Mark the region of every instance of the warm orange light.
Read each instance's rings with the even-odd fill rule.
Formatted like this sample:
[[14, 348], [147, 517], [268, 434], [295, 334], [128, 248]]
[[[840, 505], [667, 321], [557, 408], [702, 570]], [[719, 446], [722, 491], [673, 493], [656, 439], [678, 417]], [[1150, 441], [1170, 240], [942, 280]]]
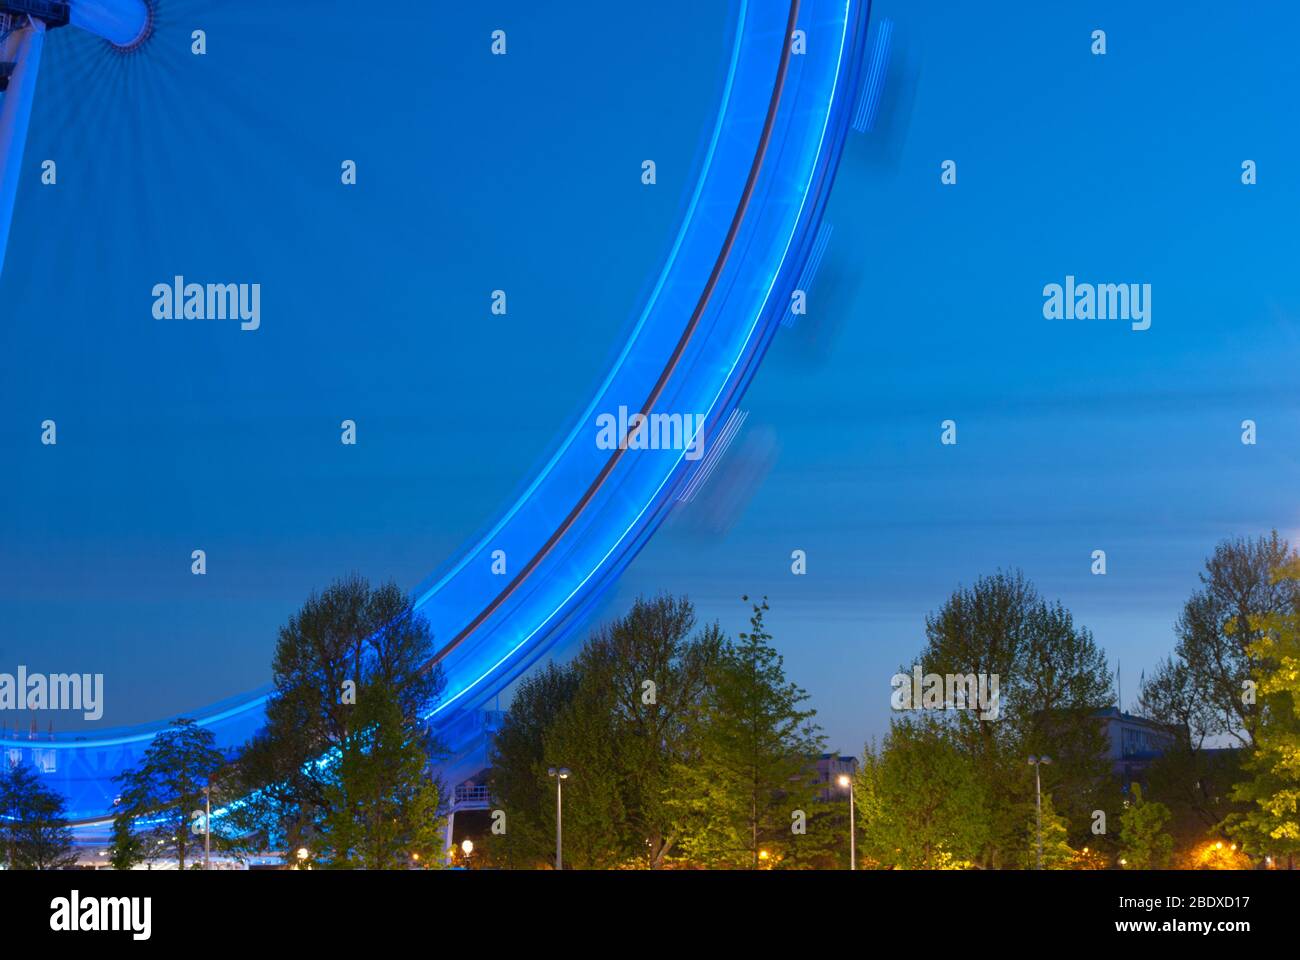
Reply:
[[765, 860], [769, 858], [769, 853], [765, 850], [760, 850], [759, 855], [759, 860]]
[[1198, 869], [1214, 869], [1219, 870], [1248, 869], [1251, 863], [1238, 848], [1238, 844], [1232, 843], [1225, 851], [1225, 844], [1221, 841], [1206, 841], [1203, 846], [1196, 849], [1190, 857], [1190, 865]]

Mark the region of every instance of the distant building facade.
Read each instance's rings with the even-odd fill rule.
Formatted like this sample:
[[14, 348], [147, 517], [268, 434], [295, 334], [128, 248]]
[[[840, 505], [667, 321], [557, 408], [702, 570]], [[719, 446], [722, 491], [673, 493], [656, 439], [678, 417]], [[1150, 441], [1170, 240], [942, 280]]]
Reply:
[[1119, 781], [1126, 795], [1135, 781], [1145, 787], [1147, 767], [1175, 744], [1176, 732], [1168, 726], [1112, 707], [1098, 712], [1095, 716], [1102, 724], [1107, 737], [1108, 749], [1106, 754], [1112, 773]]
[[819, 785], [818, 797], [823, 801], [846, 800], [851, 788], [839, 786], [839, 778], [846, 775], [851, 779], [855, 776], [858, 769], [858, 761], [856, 757], [847, 757], [837, 753], [828, 753], [820, 756], [816, 761], [817, 781]]

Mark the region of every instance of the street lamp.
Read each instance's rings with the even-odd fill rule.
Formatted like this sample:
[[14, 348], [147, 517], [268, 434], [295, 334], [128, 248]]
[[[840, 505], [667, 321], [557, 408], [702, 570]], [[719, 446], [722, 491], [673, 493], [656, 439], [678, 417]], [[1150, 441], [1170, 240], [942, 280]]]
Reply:
[[551, 766], [548, 770], [548, 776], [556, 780], [557, 788], [556, 854], [555, 861], [557, 870], [562, 870], [562, 783], [571, 776], [571, 771], [566, 767], [555, 768]]
[[856, 849], [854, 797], [852, 789], [852, 780], [850, 776], [841, 774], [838, 779], [838, 786], [849, 789], [850, 811], [850, 870], [856, 870]]
[[474, 845], [471, 839], [467, 838], [461, 843], [461, 848], [465, 858], [465, 865], [466, 869], [470, 869], [470, 857], [474, 848]]
[[204, 788], [205, 804], [204, 827], [204, 871], [211, 870], [210, 861], [210, 831], [211, 809], [211, 797], [212, 779], [210, 776]]
[[306, 866], [306, 862], [310, 854], [306, 847], [301, 847], [296, 850], [296, 855], [299, 862], [298, 869], [310, 869]]
[[1037, 869], [1041, 871], [1043, 852], [1042, 848], [1041, 791], [1041, 765], [1051, 763], [1051, 758], [1045, 755], [1040, 757], [1031, 755], [1027, 762], [1035, 768], [1036, 792], [1036, 823], [1037, 845]]

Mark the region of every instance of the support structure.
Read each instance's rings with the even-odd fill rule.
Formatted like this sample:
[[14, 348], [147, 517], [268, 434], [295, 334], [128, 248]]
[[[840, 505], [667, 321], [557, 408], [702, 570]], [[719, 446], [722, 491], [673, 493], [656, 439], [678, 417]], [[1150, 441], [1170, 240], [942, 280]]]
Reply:
[[127, 50], [137, 47], [148, 37], [152, 23], [152, 11], [146, 0], [0, 0], [0, 270], [3, 267], [32, 110], [40, 60], [46, 32], [70, 24], [102, 38], [120, 49]]

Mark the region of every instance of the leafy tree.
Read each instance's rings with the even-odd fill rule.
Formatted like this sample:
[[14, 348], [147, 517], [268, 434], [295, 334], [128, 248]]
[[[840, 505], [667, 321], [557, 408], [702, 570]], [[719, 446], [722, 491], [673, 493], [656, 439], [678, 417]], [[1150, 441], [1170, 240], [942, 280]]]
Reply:
[[[180, 718], [151, 740], [139, 764], [123, 771], [114, 779], [122, 790], [115, 817], [113, 863], [120, 868], [127, 868], [139, 860], [175, 859], [180, 869], [185, 869], [186, 860], [203, 851], [203, 812], [205, 808], [205, 792], [225, 763], [225, 758], [216, 747], [212, 732], [187, 718]], [[220, 844], [221, 837], [213, 830], [213, 841]]]
[[773, 648], [763, 620], [768, 607], [766, 600], [752, 605], [751, 629], [723, 647], [713, 672], [711, 687], [700, 703], [689, 757], [676, 763], [677, 788], [672, 804], [683, 827], [681, 847], [688, 857], [707, 865], [759, 869], [763, 850], [776, 864], [789, 862], [800, 810], [806, 818], [816, 800], [815, 759], [824, 749], [824, 739], [813, 719], [816, 712], [803, 706], [809, 697], [802, 689], [786, 680], [782, 658]]
[[1125, 869], [1162, 869], [1168, 866], [1174, 842], [1165, 829], [1171, 818], [1170, 810], [1161, 802], [1144, 800], [1140, 784], [1134, 783], [1131, 788], [1133, 797], [1121, 815], [1119, 837]]
[[1138, 714], [1163, 725], [1168, 733], [1169, 745], [1148, 767], [1146, 776], [1151, 796], [1169, 806], [1174, 819], [1177, 846], [1193, 845], [1237, 807], [1230, 801], [1229, 788], [1238, 778], [1241, 756], [1239, 751], [1206, 750], [1204, 744], [1217, 724], [1209, 702], [1196, 687], [1196, 676], [1185, 661], [1171, 657], [1162, 662], [1140, 688]]
[[[1262, 725], [1277, 727], [1267, 712], [1267, 698], [1245, 695], [1247, 686], [1272, 667], [1258, 656], [1270, 631], [1283, 624], [1300, 599], [1300, 569], [1294, 549], [1274, 531], [1265, 537], [1228, 539], [1217, 546], [1200, 577], [1201, 586], [1187, 602], [1176, 628], [1178, 639], [1174, 657], [1166, 660], [1142, 686], [1139, 712], [1170, 727], [1174, 745], [1150, 767], [1152, 794], [1168, 804], [1175, 815], [1174, 830], [1188, 847], [1224, 822], [1232, 824], [1249, 848], [1281, 850], [1265, 831], [1245, 841], [1250, 824], [1263, 825], [1252, 788], [1229, 789], [1247, 767], [1257, 772], [1256, 786], [1266, 794], [1269, 763], [1255, 756], [1254, 746]], [[1242, 749], [1233, 753], [1203, 749], [1207, 738], [1233, 737]]]
[[[1042, 798], [1042, 868], [1048, 870], [1071, 869], [1075, 864], [1076, 855], [1069, 843], [1068, 821], [1056, 812], [1051, 794], [1045, 793]], [[1037, 868], [1038, 856], [1037, 809], [1030, 813], [1027, 834], [1027, 841], [1024, 865], [1027, 869]]]
[[131, 818], [118, 816], [113, 819], [109, 852], [109, 861], [114, 870], [129, 870], [145, 860], [145, 843], [133, 832]]
[[442, 849], [442, 833], [438, 813], [439, 791], [429, 775], [423, 728], [402, 715], [399, 702], [391, 687], [376, 684], [357, 705], [354, 728], [340, 746], [337, 763], [331, 766], [326, 779], [324, 821], [313, 845], [315, 856], [333, 868], [397, 869], [416, 862], [435, 863]]
[[[1260, 719], [1260, 704], [1242, 696], [1244, 682], [1252, 678], [1254, 666], [1249, 648], [1263, 639], [1271, 618], [1293, 612], [1300, 597], [1295, 551], [1274, 530], [1269, 536], [1252, 539], [1239, 538], [1219, 543], [1200, 576], [1202, 586], [1187, 602], [1176, 627], [1178, 639], [1175, 653], [1186, 672], [1186, 705], [1157, 718], [1171, 723], [1184, 720], [1180, 714], [1192, 712], [1192, 731], [1231, 736], [1244, 746], [1252, 745]], [[1284, 570], [1283, 576], [1274, 577], [1274, 570]]]
[[927, 644], [920, 658], [924, 673], [997, 675], [999, 683], [997, 711], [964, 709], [943, 711], [941, 718], [960, 750], [970, 759], [988, 803], [991, 829], [980, 861], [989, 868], [1019, 861], [1023, 832], [1023, 804], [1033, 791], [1033, 776], [1025, 761], [1030, 754], [1051, 755], [1053, 764], [1043, 770], [1044, 786], [1064, 802], [1063, 812], [1071, 823], [1087, 824], [1091, 810], [1118, 804], [1117, 789], [1108, 774], [1105, 731], [1095, 718], [1098, 711], [1113, 704], [1110, 673], [1105, 656], [1086, 628], [1077, 626], [1064, 606], [1045, 602], [1019, 572], [980, 578], [971, 589], [959, 589], [926, 623]]
[[610, 861], [632, 862], [653, 868], [661, 867], [680, 837], [680, 825], [668, 799], [677, 790], [676, 771], [688, 755], [692, 720], [697, 705], [707, 690], [713, 665], [718, 661], [724, 640], [716, 624], [692, 634], [697, 620], [690, 600], [664, 596], [652, 600], [638, 599], [627, 614], [595, 633], [575, 660], [580, 679], [577, 694], [546, 737], [547, 766], [568, 766], [574, 773], [570, 794], [575, 828], [584, 817], [590, 820], [593, 841], [600, 833]]
[[710, 666], [719, 656], [723, 638], [715, 625], [694, 633], [695, 615], [689, 600], [663, 597], [637, 600], [627, 614], [595, 632], [568, 668], [551, 667], [523, 684], [496, 739], [493, 788], [512, 819], [515, 836], [496, 846], [504, 850], [527, 850], [531, 861], [544, 864], [553, 858], [555, 783], [545, 772], [552, 767], [568, 767], [573, 775], [565, 784], [565, 863], [576, 867], [606, 867], [629, 864], [660, 868], [678, 841], [678, 826], [669, 801], [677, 762], [687, 755], [691, 720], [708, 684]]
[[547, 798], [543, 820], [551, 841], [548, 860], [553, 862], [555, 821], [556, 781], [545, 772], [551, 768], [567, 767], [572, 775], [563, 784], [564, 860], [566, 867], [580, 869], [610, 869], [644, 857], [646, 843], [643, 836], [638, 847], [633, 823], [638, 819], [635, 792], [624, 779], [626, 757], [620, 753], [626, 740], [615, 719], [615, 697], [611, 691], [601, 689], [579, 664], [580, 684], [571, 703], [561, 712], [544, 736], [539, 780]]
[[784, 869], [847, 869], [849, 864], [849, 814], [847, 798], [840, 800], [833, 794], [829, 801], [818, 798], [806, 809], [806, 831], [790, 835], [778, 867]]
[[574, 700], [579, 684], [579, 672], [574, 665], [549, 665], [519, 681], [512, 701], [493, 740], [491, 779], [492, 794], [507, 814], [507, 829], [505, 835], [490, 837], [490, 855], [494, 863], [511, 867], [534, 866], [553, 862], [555, 788], [546, 773], [545, 739], [560, 714]]
[[[371, 742], [393, 746], [394, 777], [406, 783], [407, 743], [437, 701], [444, 684], [441, 671], [432, 665], [433, 639], [427, 620], [415, 612], [412, 602], [392, 582], [374, 588], [362, 577], [350, 576], [313, 595], [280, 631], [273, 662], [273, 689], [267, 704], [267, 724], [241, 752], [238, 769], [248, 799], [234, 815], [245, 832], [260, 831], [269, 846], [295, 851], [298, 847], [344, 849], [315, 840], [321, 833], [339, 830], [339, 817], [330, 806], [352, 795], [340, 784], [339, 759], [351, 754], [348, 776], [364, 781], [387, 762], [376, 757], [367, 773], [356, 752]], [[386, 716], [391, 702], [402, 722], [374, 733], [375, 717]], [[427, 744], [430, 753], [437, 753], [437, 745]]]
[[0, 854], [8, 870], [46, 870], [71, 868], [78, 859], [72, 849], [72, 834], [66, 819], [66, 801], [62, 794], [46, 786], [35, 771], [27, 764], [19, 764], [0, 774]]
[[948, 728], [931, 717], [894, 719], [879, 750], [868, 744], [854, 786], [860, 837], [859, 852], [870, 864], [907, 869], [939, 869], [975, 860], [986, 846], [989, 833], [989, 811], [985, 787], [976, 775], [974, 760], [951, 739]]
[[[1257, 693], [1254, 733], [1255, 752], [1243, 764], [1252, 777], [1234, 787], [1233, 798], [1247, 805], [1245, 811], [1228, 818], [1228, 831], [1240, 840], [1244, 848], [1258, 856], [1265, 854], [1286, 856], [1290, 862], [1300, 850], [1300, 652], [1300, 601], [1290, 607], [1251, 619], [1250, 629], [1255, 637], [1247, 649]], [[1294, 582], [1300, 579], [1300, 557], [1280, 566], [1274, 574], [1275, 582]]]

